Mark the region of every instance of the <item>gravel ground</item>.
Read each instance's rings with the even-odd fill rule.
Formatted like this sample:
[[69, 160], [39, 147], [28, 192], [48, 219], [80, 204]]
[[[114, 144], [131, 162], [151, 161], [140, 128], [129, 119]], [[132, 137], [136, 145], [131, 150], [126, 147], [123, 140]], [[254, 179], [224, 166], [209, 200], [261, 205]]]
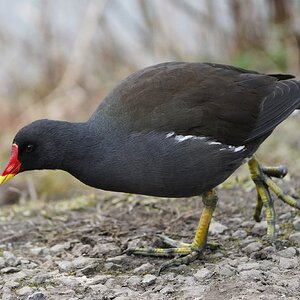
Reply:
[[[156, 234], [164, 233], [173, 238], [191, 242], [198, 220], [199, 213], [202, 207], [200, 197], [185, 199], [166, 199], [102, 192], [95, 195], [85, 195], [69, 200], [54, 201], [50, 203], [39, 201], [31, 201], [22, 205], [3, 206], [0, 211], [0, 294], [3, 300], [16, 299], [40, 300], [47, 299], [116, 299], [203, 299], [207, 300], [230, 299], [300, 299], [300, 267], [299, 263], [300, 241], [300, 216], [299, 212], [276, 200], [278, 235], [276, 247], [268, 245], [265, 237], [266, 222], [255, 223], [252, 216], [256, 195], [249, 180], [225, 185], [218, 192], [220, 200], [210, 230], [209, 241], [218, 245], [207, 250], [203, 258], [187, 266], [170, 269], [158, 276], [157, 271], [165, 259], [144, 257], [127, 256], [121, 253], [128, 247], [159, 244]], [[293, 180], [280, 182], [281, 186], [292, 186], [298, 190], [297, 181], [294, 176]]]

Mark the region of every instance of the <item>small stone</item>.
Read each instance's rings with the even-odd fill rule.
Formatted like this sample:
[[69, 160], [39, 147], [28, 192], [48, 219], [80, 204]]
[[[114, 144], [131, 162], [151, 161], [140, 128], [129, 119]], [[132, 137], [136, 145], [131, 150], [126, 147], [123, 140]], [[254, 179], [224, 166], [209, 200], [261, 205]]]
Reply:
[[130, 287], [136, 288], [140, 286], [142, 280], [140, 276], [133, 275], [133, 277], [132, 275], [129, 279], [128, 277], [127, 284]]
[[237, 269], [239, 272], [247, 270], [259, 269], [260, 268], [260, 264], [256, 262], [250, 262], [246, 263], [238, 265]]
[[251, 253], [250, 256], [251, 259], [258, 260], [264, 260], [268, 258], [275, 252], [275, 248], [272, 246], [268, 246], [259, 251]]
[[28, 296], [27, 300], [45, 300], [46, 298], [45, 294], [39, 291], [36, 292], [32, 294], [33, 295]]
[[10, 291], [8, 292], [3, 292], [2, 295], [2, 300], [14, 300], [15, 298]]
[[60, 276], [54, 279], [56, 284], [57, 282], [60, 285], [66, 286], [74, 290], [78, 285], [79, 284], [77, 279], [75, 277], [71, 276]]
[[208, 269], [207, 268], [203, 268], [199, 270], [194, 274], [195, 279], [202, 280], [207, 279], [211, 277], [212, 277], [213, 273]]
[[235, 273], [234, 268], [233, 268], [228, 265], [221, 266], [217, 265], [215, 268], [215, 272], [218, 274], [222, 276], [229, 277], [234, 275]]
[[228, 227], [218, 222], [211, 222], [211, 223], [209, 227], [209, 234], [214, 235], [218, 234], [222, 234], [224, 231], [228, 229]]
[[282, 257], [289, 258], [291, 258], [295, 256], [297, 252], [295, 248], [293, 247], [289, 247], [285, 249], [278, 252], [277, 254]]
[[25, 286], [23, 287], [16, 292], [17, 294], [21, 296], [25, 296], [33, 292], [33, 289], [32, 288], [28, 286]]
[[173, 285], [169, 284], [168, 285], [164, 287], [164, 288], [160, 290], [160, 293], [165, 294], [170, 294], [175, 292], [175, 289]]
[[267, 221], [262, 221], [258, 223], [257, 223], [253, 226], [252, 231], [251, 231], [254, 236], [262, 236], [266, 234], [267, 230]]
[[117, 270], [123, 267], [122, 266], [122, 265], [117, 264], [110, 262], [106, 263], [105, 262], [104, 267], [107, 271], [108, 270], [112, 271], [113, 270]]
[[14, 267], [6, 267], [1, 269], [1, 273], [6, 274], [11, 273], [15, 273], [20, 271], [18, 268]]
[[300, 231], [300, 217], [296, 217], [298, 218], [295, 218], [293, 222], [293, 226], [295, 230]]
[[269, 271], [272, 267], [273, 265], [274, 267], [274, 263], [271, 261], [267, 260], [263, 260], [260, 264], [260, 269], [264, 271]]
[[237, 238], [241, 239], [246, 237], [247, 236], [247, 232], [246, 231], [242, 229], [238, 229], [237, 231], [233, 232], [232, 236], [235, 238]]
[[37, 256], [41, 254], [42, 254], [42, 253], [45, 248], [43, 247], [34, 247], [36, 248], [31, 248], [30, 250], [31, 254], [35, 255], [33, 256]]
[[292, 219], [292, 215], [291, 212], [286, 212], [288, 213], [280, 214], [278, 218], [278, 219], [282, 221], [283, 220], [291, 220]]
[[20, 285], [21, 284], [15, 281], [8, 281], [3, 285], [6, 287], [11, 288], [9, 289], [14, 288], [18, 288]]
[[101, 294], [102, 294], [108, 290], [109, 290], [109, 288], [102, 284], [98, 284], [94, 285], [90, 285], [90, 288], [95, 291]]
[[70, 271], [73, 267], [73, 263], [69, 261], [64, 261], [66, 260], [58, 262], [57, 263], [58, 267], [63, 271], [67, 271], [66, 272]]
[[133, 274], [143, 274], [143, 273], [152, 271], [154, 267], [153, 265], [149, 263], [145, 263], [138, 267], [133, 270]]
[[5, 266], [5, 261], [3, 257], [0, 257], [0, 269], [4, 268]]
[[261, 271], [257, 270], [246, 270], [239, 273], [241, 280], [246, 281], [258, 281], [260, 279], [261, 275]]
[[[89, 265], [81, 269], [80, 269], [79, 273], [86, 275], [90, 275], [96, 272], [97, 269], [99, 265], [96, 261], [95, 263]], [[81, 274], [76, 274], [79, 275]]]
[[141, 282], [143, 286], [149, 286], [155, 283], [155, 282], [157, 278], [157, 276], [150, 274], [146, 274], [143, 278], [142, 282]]
[[253, 221], [248, 220], [250, 221], [245, 221], [241, 223], [241, 227], [253, 227], [255, 224], [255, 222]]
[[20, 263], [23, 265], [29, 265], [30, 263], [31, 262], [27, 259], [20, 259]]
[[280, 257], [279, 264], [280, 268], [285, 269], [289, 269], [297, 267], [298, 263], [298, 262], [297, 258], [292, 258]]
[[92, 278], [92, 279], [88, 284], [90, 285], [105, 284], [108, 279], [112, 277], [112, 275], [96, 275], [96, 276]]
[[70, 248], [70, 242], [65, 242], [67, 243], [57, 244], [55, 245], [50, 248], [50, 252], [55, 254], [58, 253], [59, 253], [65, 250]]
[[294, 233], [289, 236], [289, 240], [293, 242], [297, 245], [300, 246], [300, 232], [296, 232], [298, 233]]
[[16, 258], [14, 254], [8, 251], [4, 251], [3, 253], [3, 257], [5, 261], [6, 265], [13, 267], [15, 267], [20, 264], [20, 259]]
[[256, 241], [252, 236], [247, 236], [247, 237], [241, 240], [240, 241], [240, 247], [243, 248], [252, 243]]
[[230, 227], [233, 227], [238, 226], [242, 223], [242, 219], [238, 217], [233, 217], [232, 219], [231, 217], [228, 221], [230, 225]]
[[119, 251], [119, 247], [118, 247], [113, 243], [104, 243], [106, 244], [101, 244], [101, 247], [99, 247], [98, 252], [98, 254], [107, 255], [105, 254], [113, 255], [115, 253], [116, 255]]
[[262, 245], [260, 243], [256, 242], [252, 242], [242, 249], [242, 250], [248, 254], [258, 251], [261, 249], [262, 249]]
[[33, 283], [37, 285], [39, 285], [45, 283], [46, 280], [50, 278], [50, 275], [46, 273], [47, 274], [38, 274], [31, 279], [32, 283]]
[[95, 260], [94, 258], [86, 257], [78, 257], [73, 260], [73, 264], [75, 268], [81, 268], [85, 267], [90, 264], [94, 262]]
[[128, 260], [128, 255], [124, 254], [126, 255], [120, 255], [113, 257], [107, 258], [106, 261], [107, 262], [117, 263], [116, 264], [122, 263], [126, 260]]

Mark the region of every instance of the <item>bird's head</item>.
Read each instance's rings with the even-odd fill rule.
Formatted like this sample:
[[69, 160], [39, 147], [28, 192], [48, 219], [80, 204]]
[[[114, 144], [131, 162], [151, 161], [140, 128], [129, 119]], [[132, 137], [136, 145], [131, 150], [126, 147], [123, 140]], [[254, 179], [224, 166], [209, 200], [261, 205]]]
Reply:
[[61, 145], [59, 121], [43, 120], [38, 120], [20, 129], [13, 141], [10, 157], [0, 177], [0, 185], [6, 182], [17, 174], [24, 171], [39, 169], [54, 169], [58, 168], [61, 161], [62, 153], [60, 153], [62, 148]]

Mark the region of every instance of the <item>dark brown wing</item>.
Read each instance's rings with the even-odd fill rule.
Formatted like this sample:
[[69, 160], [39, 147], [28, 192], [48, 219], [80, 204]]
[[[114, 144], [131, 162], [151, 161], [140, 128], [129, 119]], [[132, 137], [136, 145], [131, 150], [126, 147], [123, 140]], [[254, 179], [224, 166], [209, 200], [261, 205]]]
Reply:
[[272, 93], [267, 96], [264, 100], [261, 106], [260, 112], [256, 122], [254, 130], [250, 134], [246, 142], [250, 142], [265, 135], [269, 133], [279, 124], [289, 116], [294, 110], [299, 109], [300, 101], [300, 82], [293, 80], [284, 80], [276, 82], [275, 88]]
[[[106, 114], [112, 116], [130, 130], [139, 132], [144, 131], [173, 132], [179, 134], [205, 136], [233, 145], [240, 145], [257, 138], [271, 131], [289, 114], [293, 111], [296, 102], [289, 97], [294, 98], [296, 94], [292, 85], [300, 85], [294, 81], [282, 81], [293, 91], [289, 93], [287, 87], [283, 92], [284, 96], [279, 93], [284, 86], [278, 85], [281, 78], [291, 78], [291, 75], [264, 75], [256, 72], [223, 65], [192, 63], [179, 63], [175, 62], [157, 65], [144, 69], [133, 74], [116, 86], [94, 114], [99, 114], [106, 110]], [[281, 105], [281, 101], [286, 103]]]

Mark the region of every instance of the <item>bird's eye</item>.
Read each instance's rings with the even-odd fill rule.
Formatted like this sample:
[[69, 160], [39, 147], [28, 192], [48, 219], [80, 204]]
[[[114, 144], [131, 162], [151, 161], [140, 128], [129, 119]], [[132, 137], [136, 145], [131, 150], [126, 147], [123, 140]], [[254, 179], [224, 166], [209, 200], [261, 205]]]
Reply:
[[28, 144], [25, 149], [25, 150], [27, 153], [31, 153], [34, 149], [34, 146], [32, 144]]

